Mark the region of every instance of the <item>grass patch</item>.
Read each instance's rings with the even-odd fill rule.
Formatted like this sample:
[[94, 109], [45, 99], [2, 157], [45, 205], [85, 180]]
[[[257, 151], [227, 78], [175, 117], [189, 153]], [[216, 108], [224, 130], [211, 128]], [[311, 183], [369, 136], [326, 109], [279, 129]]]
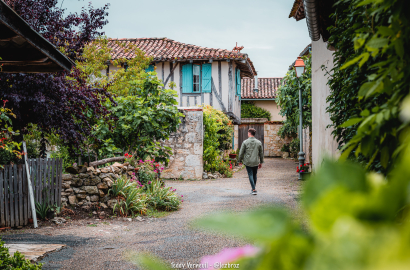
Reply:
[[146, 216], [156, 218], [160, 218], [168, 216], [171, 212], [167, 211], [159, 211], [155, 209], [148, 208], [146, 214]]
[[97, 224], [88, 224], [87, 227], [97, 227]]

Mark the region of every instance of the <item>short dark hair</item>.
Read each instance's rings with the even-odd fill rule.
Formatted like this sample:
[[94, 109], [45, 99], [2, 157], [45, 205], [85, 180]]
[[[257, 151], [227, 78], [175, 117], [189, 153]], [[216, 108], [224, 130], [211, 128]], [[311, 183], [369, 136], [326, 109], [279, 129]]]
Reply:
[[248, 130], [249, 134], [250, 132], [252, 136], [255, 136], [256, 132], [257, 131], [253, 128], [249, 128]]

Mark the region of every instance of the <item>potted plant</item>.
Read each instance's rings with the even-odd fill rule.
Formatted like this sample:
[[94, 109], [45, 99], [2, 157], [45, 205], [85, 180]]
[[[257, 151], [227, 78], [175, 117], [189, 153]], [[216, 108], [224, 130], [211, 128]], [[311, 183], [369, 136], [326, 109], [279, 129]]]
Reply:
[[301, 178], [301, 180], [305, 180], [310, 176], [311, 172], [309, 172], [309, 166], [310, 164], [308, 163], [306, 163], [300, 166], [297, 166], [297, 170], [296, 171], [300, 174]]
[[230, 155], [229, 153], [229, 158], [232, 159], [236, 159], [237, 155], [237, 151], [233, 151], [235, 150], [231, 151]]

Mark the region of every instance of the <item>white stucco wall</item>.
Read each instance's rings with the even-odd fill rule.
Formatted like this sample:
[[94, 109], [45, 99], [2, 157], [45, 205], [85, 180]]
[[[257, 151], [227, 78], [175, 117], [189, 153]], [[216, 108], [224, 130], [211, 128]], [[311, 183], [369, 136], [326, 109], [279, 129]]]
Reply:
[[327, 84], [329, 75], [325, 75], [326, 71], [321, 70], [323, 64], [329, 72], [333, 67], [333, 52], [327, 49], [327, 44], [322, 39], [312, 43], [312, 163], [315, 170], [321, 163], [326, 155], [336, 157], [338, 156], [337, 143], [331, 134], [332, 130], [326, 127], [332, 123], [329, 115], [326, 111], [326, 107], [328, 106], [326, 99], [330, 94], [330, 89]]
[[[188, 96], [181, 93], [180, 71], [181, 69], [180, 65], [187, 62], [179, 62], [177, 67], [175, 68], [174, 73], [173, 80], [169, 79], [165, 87], [169, 89], [169, 84], [172, 80], [176, 83], [176, 87], [173, 89], [177, 91], [178, 97], [176, 98], [179, 107], [190, 107], [202, 105], [202, 104], [211, 105], [215, 108], [221, 110], [225, 109], [228, 112], [233, 112], [240, 120], [240, 113], [241, 103], [238, 96], [236, 96], [236, 90], [235, 71], [236, 65], [234, 61], [232, 61], [232, 87], [230, 95], [229, 74], [229, 62], [225, 61], [221, 61], [221, 84], [222, 88], [220, 90], [218, 65], [218, 61], [213, 61], [212, 66], [212, 78], [214, 82], [215, 89], [222, 100], [224, 106], [221, 106], [214, 93], [204, 93], [201, 95], [195, 95]], [[159, 79], [165, 81], [170, 73], [171, 69], [170, 62], [160, 62], [155, 64], [156, 69], [155, 70]], [[232, 109], [229, 105], [229, 98], [231, 94], [233, 96]], [[110, 73], [118, 69], [118, 68], [111, 65], [110, 68]], [[174, 67], [177, 63], [173, 63]]]
[[284, 117], [279, 114], [280, 110], [275, 100], [257, 100], [255, 101], [254, 101], [256, 106], [262, 108], [263, 108], [270, 112], [272, 116], [271, 121], [281, 121], [285, 120], [285, 117]]

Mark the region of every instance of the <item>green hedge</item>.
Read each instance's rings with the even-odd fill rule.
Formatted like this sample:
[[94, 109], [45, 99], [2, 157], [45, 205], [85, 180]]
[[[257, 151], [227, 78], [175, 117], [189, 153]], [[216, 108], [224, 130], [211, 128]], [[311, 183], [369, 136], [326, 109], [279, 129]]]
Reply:
[[256, 106], [254, 102], [250, 101], [243, 101], [241, 105], [241, 118], [267, 118], [269, 122], [271, 119], [271, 113], [265, 109], [261, 108]]

